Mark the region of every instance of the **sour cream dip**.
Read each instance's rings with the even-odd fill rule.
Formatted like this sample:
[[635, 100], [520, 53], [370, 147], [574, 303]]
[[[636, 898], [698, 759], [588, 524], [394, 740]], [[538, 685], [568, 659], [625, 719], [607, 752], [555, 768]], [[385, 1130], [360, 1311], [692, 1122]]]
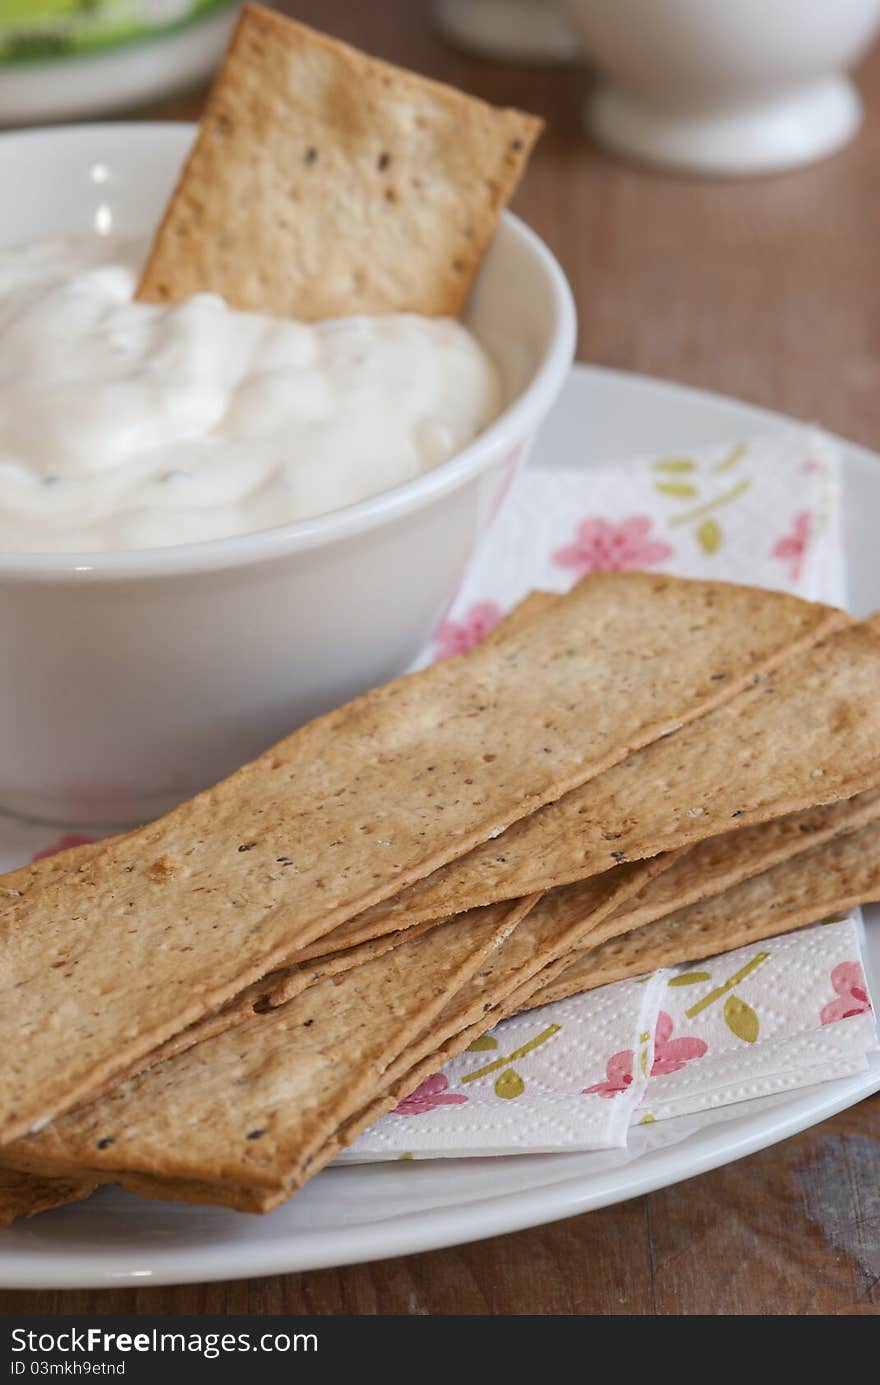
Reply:
[[75, 552], [135, 549], [228, 537], [323, 514], [407, 482], [452, 457], [493, 420], [502, 405], [496, 368], [474, 337], [458, 321], [405, 314], [337, 319], [314, 324], [233, 311], [217, 296], [203, 293], [172, 307], [133, 301], [144, 244], [112, 238], [81, 237], [0, 251], [0, 552]]

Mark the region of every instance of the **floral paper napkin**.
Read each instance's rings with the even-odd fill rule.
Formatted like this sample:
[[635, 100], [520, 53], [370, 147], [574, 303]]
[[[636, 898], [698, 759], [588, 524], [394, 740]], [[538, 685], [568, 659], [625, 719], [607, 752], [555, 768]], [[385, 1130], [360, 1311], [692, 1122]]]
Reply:
[[[622, 1147], [632, 1126], [716, 1109], [862, 1069], [877, 1044], [873, 1013], [864, 975], [858, 914], [691, 966], [665, 970], [528, 1012], [500, 1024], [365, 1133], [343, 1160], [365, 1160]], [[422, 662], [449, 656], [477, 643], [512, 605], [534, 587], [562, 592], [588, 571], [637, 568], [762, 585], [839, 603], [844, 599], [837, 459], [833, 443], [814, 429], [794, 428], [745, 441], [737, 438], [695, 454], [650, 457], [591, 471], [530, 468], [517, 480]], [[0, 869], [10, 869], [35, 856], [85, 839], [50, 828], [0, 816]]]
[[832, 441], [817, 429], [792, 427], [779, 432], [678, 456], [649, 457], [590, 470], [530, 467], [516, 481], [423, 662], [460, 652], [477, 643], [512, 606], [534, 588], [563, 592], [589, 571], [640, 569], [672, 572], [681, 576], [723, 580], [789, 591], [813, 600], [844, 601], [838, 453]]
[[696, 966], [661, 969], [643, 980], [620, 982], [525, 1013], [499, 1024], [365, 1133], [340, 1159], [345, 1162], [595, 1149], [625, 1146], [629, 1127], [716, 1108], [863, 1071], [877, 1045], [876, 1025], [862, 965], [860, 921], [852, 915], [708, 960]]
[[[877, 1048], [876, 1025], [863, 968], [860, 919], [854, 914], [725, 954], [694, 966], [679, 967], [668, 977], [656, 1023], [654, 1065], [639, 1107], [641, 1123], [709, 1109], [865, 1070], [868, 1053]], [[677, 1035], [679, 1048], [664, 1061], [665, 1035]]]
[[[664, 987], [664, 974], [659, 972], [645, 983], [624, 982], [513, 1017], [473, 1044], [440, 1073], [430, 1078], [390, 1116], [378, 1121], [343, 1159], [395, 1159], [405, 1152], [422, 1157], [441, 1155], [488, 1155], [523, 1151], [585, 1149], [625, 1144], [628, 1126], [649, 1084], [656, 1019]], [[608, 1101], [606, 1055], [614, 1054], [615, 1074], [621, 1073], [613, 1101]]]

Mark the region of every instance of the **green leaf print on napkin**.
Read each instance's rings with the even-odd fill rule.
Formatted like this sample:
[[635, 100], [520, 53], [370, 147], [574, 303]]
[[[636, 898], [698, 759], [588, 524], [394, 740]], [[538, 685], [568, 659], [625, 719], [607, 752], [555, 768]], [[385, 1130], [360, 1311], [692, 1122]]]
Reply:
[[759, 1019], [753, 1008], [735, 995], [730, 995], [725, 1003], [723, 1013], [725, 1021], [729, 1029], [739, 1038], [745, 1042], [753, 1043], [757, 1040], [759, 1033]]
[[748, 444], [742, 443], [733, 448], [727, 456], [714, 466], [713, 470], [715, 474], [723, 474], [733, 469], [745, 456], [748, 451]]
[[662, 458], [651, 463], [652, 470], [659, 474], [652, 483], [656, 492], [675, 501], [697, 500], [697, 504], [675, 514], [666, 522], [671, 526], [694, 525], [694, 536], [699, 547], [708, 558], [719, 552], [724, 542], [724, 531], [714, 516], [716, 511], [736, 501], [750, 488], [751, 478], [745, 475], [729, 489], [706, 498], [706, 491], [711, 492], [714, 486], [713, 477], [726, 475], [735, 469], [749, 453], [747, 443], [736, 444], [717, 464], [701, 471], [696, 459], [683, 456]]
[[751, 477], [745, 477], [729, 490], [693, 509], [676, 515], [669, 520], [669, 526], [673, 527], [703, 519], [714, 511], [732, 503], [748, 491], [751, 484]]
[[694, 971], [681, 974], [670, 979], [668, 983], [668, 987], [678, 987], [696, 984], [711, 980], [711, 974], [704, 971]]
[[512, 1069], [506, 1069], [497, 1079], [494, 1085], [495, 1092], [498, 1097], [504, 1099], [513, 1099], [521, 1095], [525, 1089], [525, 1084], [522, 1078]]
[[696, 532], [698, 542], [702, 550], [708, 555], [712, 555], [718, 551], [722, 542], [722, 531], [716, 520], [710, 518], [703, 521], [699, 526]]
[[772, 955], [768, 952], [759, 952], [724, 983], [711, 991], [690, 1007], [685, 1012], [687, 1018], [692, 1019], [731, 992], [757, 968], [767, 961]]
[[693, 472], [696, 468], [696, 463], [693, 459], [684, 457], [672, 457], [656, 461], [652, 464], [655, 471], [671, 474], [685, 474]]
[[[556, 1035], [560, 1029], [560, 1025], [552, 1024], [509, 1053], [474, 1071], [466, 1074], [461, 1079], [462, 1085], [477, 1081], [499, 1070], [504, 1069], [494, 1083], [495, 1094], [504, 1099], [512, 1099], [521, 1095], [525, 1089], [525, 1083], [518, 1073], [507, 1065], [524, 1057]], [[470, 1047], [469, 1051], [480, 1051], [478, 1039]], [[486, 1047], [497, 1048], [497, 1040], [493, 1039]]]
[[689, 482], [677, 481], [655, 481], [654, 486], [658, 492], [676, 499], [689, 499], [699, 496], [698, 488]]

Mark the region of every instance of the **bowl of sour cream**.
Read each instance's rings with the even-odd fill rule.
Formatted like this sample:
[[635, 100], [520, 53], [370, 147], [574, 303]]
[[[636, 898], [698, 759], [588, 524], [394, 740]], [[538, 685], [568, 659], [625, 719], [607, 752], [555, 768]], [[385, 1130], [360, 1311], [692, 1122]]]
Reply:
[[461, 322], [402, 314], [303, 323], [233, 310], [211, 293], [171, 306], [135, 303], [132, 296], [148, 241], [195, 131], [188, 125], [97, 125], [16, 133], [0, 137], [0, 179], [7, 190], [0, 227], [0, 624], [6, 644], [0, 680], [0, 809], [78, 825], [131, 823], [156, 815], [251, 758], [300, 722], [404, 670], [428, 639], [564, 380], [574, 349], [575, 317], [569, 288], [551, 253], [520, 221], [506, 214], [481, 269]]

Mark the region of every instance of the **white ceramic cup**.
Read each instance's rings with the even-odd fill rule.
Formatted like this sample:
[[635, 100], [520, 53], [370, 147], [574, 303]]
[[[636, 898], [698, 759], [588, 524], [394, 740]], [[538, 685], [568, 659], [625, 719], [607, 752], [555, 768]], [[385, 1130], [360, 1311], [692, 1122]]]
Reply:
[[469, 52], [506, 62], [542, 63], [576, 61], [579, 55], [579, 44], [562, 11], [560, 0], [434, 0], [433, 13], [435, 25], [444, 37]]
[[[566, 376], [575, 344], [575, 313], [567, 283], [554, 259], [534, 234], [508, 214], [482, 266], [465, 317], [500, 365], [509, 404], [496, 422], [461, 454], [412, 482], [329, 515], [228, 540], [150, 550], [86, 555], [0, 554], [0, 727], [0, 808], [41, 819], [82, 825], [131, 823], [152, 817], [243, 763], [304, 720], [403, 670], [429, 636], [453, 595], [475, 545], [518, 468]], [[145, 232], [154, 224], [193, 135], [192, 126], [119, 125], [46, 130], [0, 137], [0, 185], [5, 189], [2, 239], [7, 245], [58, 233]]]
[[600, 72], [600, 81], [587, 103], [586, 120], [589, 131], [610, 150], [662, 167], [720, 175], [767, 173], [803, 164], [832, 153], [851, 138], [861, 121], [861, 106], [854, 86], [844, 74], [874, 39], [880, 22], [880, 0], [564, 0], [566, 11], [583, 44], [585, 56]]

